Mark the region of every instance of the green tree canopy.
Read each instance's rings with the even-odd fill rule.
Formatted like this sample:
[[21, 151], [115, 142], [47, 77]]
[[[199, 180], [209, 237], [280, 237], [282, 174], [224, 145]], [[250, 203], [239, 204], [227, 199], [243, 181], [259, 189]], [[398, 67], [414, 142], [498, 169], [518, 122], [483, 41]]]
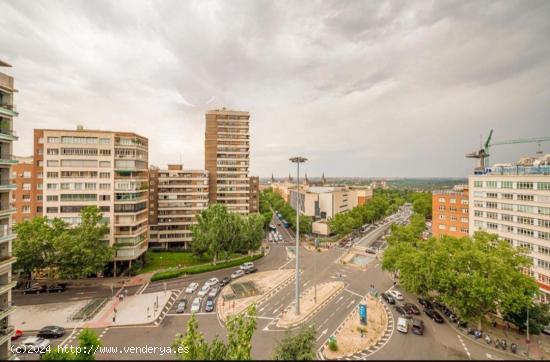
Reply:
[[296, 335], [292, 335], [287, 331], [284, 338], [278, 343], [273, 352], [273, 360], [286, 360], [290, 361], [311, 360], [315, 360], [315, 342], [316, 330], [314, 326], [310, 326], [308, 327], [302, 327]]

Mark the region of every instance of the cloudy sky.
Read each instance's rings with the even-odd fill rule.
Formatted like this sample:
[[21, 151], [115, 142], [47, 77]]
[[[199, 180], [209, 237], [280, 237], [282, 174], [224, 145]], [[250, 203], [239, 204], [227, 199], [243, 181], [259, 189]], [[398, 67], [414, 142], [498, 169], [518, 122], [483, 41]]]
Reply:
[[[32, 153], [32, 128], [74, 128], [78, 123], [90, 128], [132, 131], [150, 138], [150, 163], [161, 166], [182, 160], [187, 167], [203, 168], [204, 110], [223, 106], [251, 112], [251, 174], [285, 176], [292, 169], [287, 158], [299, 154], [310, 158], [305, 170], [313, 177], [324, 171], [327, 176], [466, 176], [476, 162], [463, 158], [465, 153], [479, 147], [480, 136], [495, 128], [494, 140], [550, 135], [550, 1], [301, 1], [207, 1], [0, 0], [0, 57], [14, 66], [1, 70], [16, 77], [18, 117], [14, 126], [20, 137], [14, 148], [17, 155]], [[492, 161], [506, 162], [536, 151], [537, 145], [494, 147]]]

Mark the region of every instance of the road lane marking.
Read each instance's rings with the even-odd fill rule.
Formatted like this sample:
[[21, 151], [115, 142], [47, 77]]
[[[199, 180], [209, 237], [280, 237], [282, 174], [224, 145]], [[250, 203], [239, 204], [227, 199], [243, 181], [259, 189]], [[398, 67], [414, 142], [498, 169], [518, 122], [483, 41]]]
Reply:
[[316, 340], [317, 341], [319, 341], [323, 336], [324, 335], [328, 332], [328, 328], [324, 330], [323, 330], [319, 336]]
[[346, 291], [357, 296], [361, 298], [363, 298], [363, 296], [353, 291], [346, 288], [346, 289], [343, 290]]
[[463, 340], [461, 336], [457, 334], [457, 336], [465, 351], [468, 356], [468, 357], [471, 361], [471, 355]]

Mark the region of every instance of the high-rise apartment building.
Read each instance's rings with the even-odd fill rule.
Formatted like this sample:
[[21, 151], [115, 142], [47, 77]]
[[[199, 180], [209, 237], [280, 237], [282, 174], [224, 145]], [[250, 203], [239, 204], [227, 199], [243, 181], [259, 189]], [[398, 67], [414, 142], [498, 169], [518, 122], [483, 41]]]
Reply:
[[209, 202], [224, 204], [230, 211], [242, 214], [248, 214], [250, 206], [249, 200], [250, 196], [250, 181], [248, 176], [249, 168], [249, 124], [250, 114], [246, 112], [223, 109], [211, 110], [206, 113], [205, 152], [205, 167], [209, 175]]
[[86, 130], [79, 126], [76, 130], [36, 129], [34, 133], [34, 169], [32, 175], [34, 182], [31, 186], [33, 195], [32, 205], [38, 215], [60, 218], [69, 224], [76, 224], [80, 222], [80, 210], [86, 206], [95, 205], [99, 207], [110, 227], [110, 232], [106, 237], [111, 245], [116, 246], [115, 263], [115, 274], [117, 261], [128, 261], [128, 265], [146, 251], [148, 244], [148, 214], [147, 210], [148, 196], [148, 139], [133, 133], [95, 130]]
[[202, 170], [183, 169], [183, 165], [168, 165], [167, 169], [160, 169], [152, 166], [149, 171], [149, 186], [150, 208], [149, 213], [150, 235], [150, 246], [162, 248], [187, 248], [192, 240], [191, 226], [196, 223], [196, 215], [207, 207], [209, 198], [208, 187], [208, 171]]
[[[13, 129], [13, 120], [18, 114], [15, 109], [14, 98], [15, 89], [13, 77], [0, 72], [0, 360], [7, 360], [11, 355], [11, 337], [14, 332], [14, 327], [9, 324], [9, 317], [15, 308], [12, 304], [11, 290], [15, 286], [15, 282], [12, 278], [12, 266], [16, 259], [12, 254], [12, 242], [15, 237], [12, 227], [12, 215], [15, 211], [11, 205], [12, 198], [11, 193], [14, 187], [10, 180], [12, 166], [17, 163], [12, 155], [13, 143], [17, 138]], [[0, 60], [0, 67], [12, 67], [8, 64]]]
[[468, 189], [466, 185], [458, 185], [452, 190], [432, 191], [432, 232], [433, 236], [438, 236], [445, 235], [455, 237], [463, 237], [469, 235], [469, 200]]
[[488, 174], [469, 176], [469, 197], [470, 219], [469, 231], [471, 236], [476, 230], [484, 230], [488, 232], [498, 234], [500, 238], [507, 241], [513, 246], [525, 248], [533, 261], [533, 267], [529, 272], [536, 280], [542, 293], [541, 299], [546, 302], [550, 302], [550, 155], [546, 155], [545, 159], [537, 165], [531, 166], [496, 166]]
[[31, 208], [32, 192], [32, 183], [33, 161], [32, 155], [29, 157], [14, 157], [19, 162], [12, 167], [11, 183], [15, 185], [15, 189], [12, 193], [12, 201], [11, 205], [15, 208], [15, 212], [13, 215], [13, 222], [18, 223], [24, 220], [31, 220], [36, 214], [35, 210]]

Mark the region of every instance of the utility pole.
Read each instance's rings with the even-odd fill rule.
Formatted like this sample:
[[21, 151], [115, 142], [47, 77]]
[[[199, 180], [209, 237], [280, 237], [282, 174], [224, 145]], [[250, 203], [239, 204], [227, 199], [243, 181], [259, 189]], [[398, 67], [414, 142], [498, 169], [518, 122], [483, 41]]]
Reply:
[[[317, 250], [319, 246], [319, 240], [317, 237], [314, 242], [315, 247], [314, 264], [314, 277], [316, 278], [317, 276]], [[317, 302], [317, 278], [316, 280], [315, 278], [314, 287], [314, 303], [316, 306]]]
[[296, 202], [296, 237], [295, 254], [296, 262], [295, 266], [296, 280], [296, 299], [295, 314], [300, 316], [300, 283], [299, 260], [299, 222], [300, 200], [300, 192], [299, 173], [300, 163], [305, 163], [308, 159], [301, 156], [296, 157], [290, 158], [290, 161], [297, 164], [297, 179]]
[[527, 356], [529, 359], [530, 349], [530, 344], [529, 327], [529, 305], [527, 308], [527, 313], [526, 330], [526, 334], [527, 352]]

